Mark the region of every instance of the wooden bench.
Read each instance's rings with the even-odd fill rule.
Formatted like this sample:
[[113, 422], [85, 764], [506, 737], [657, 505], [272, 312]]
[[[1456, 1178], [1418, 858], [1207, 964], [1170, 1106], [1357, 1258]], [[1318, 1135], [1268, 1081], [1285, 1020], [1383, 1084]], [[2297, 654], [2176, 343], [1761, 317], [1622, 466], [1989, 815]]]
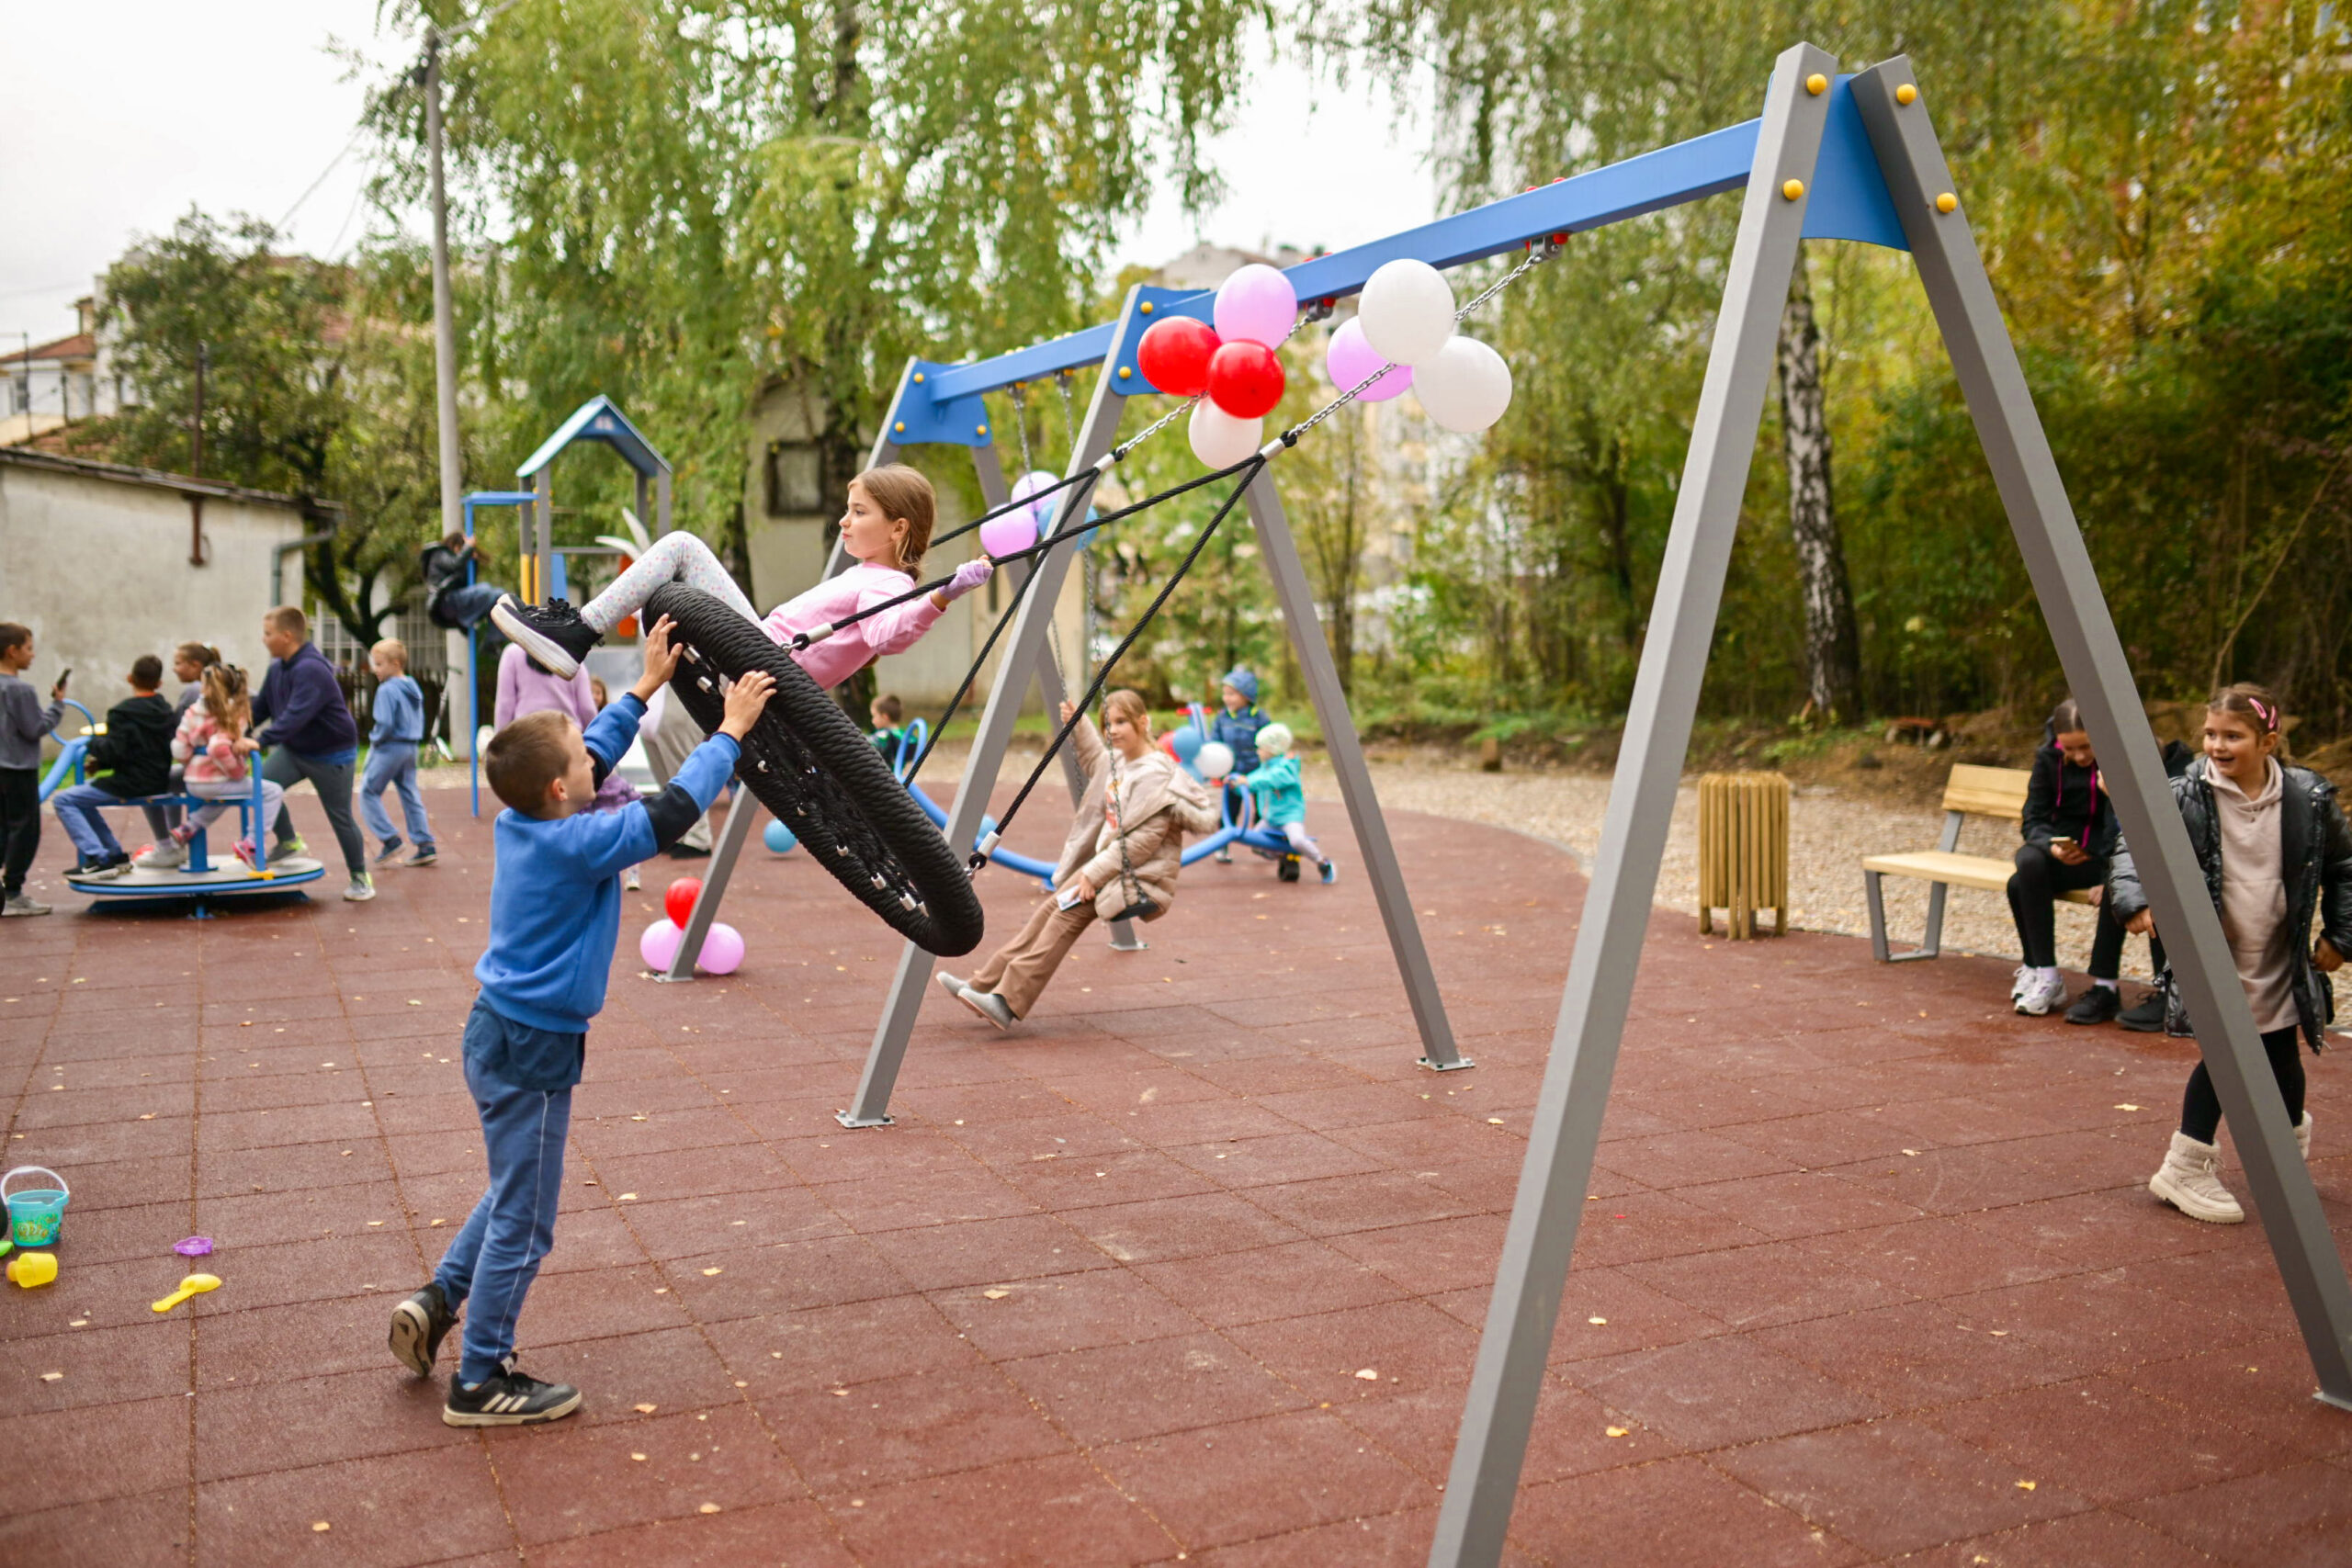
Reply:
[[[1901, 962], [1939, 956], [1947, 888], [1954, 886], [2001, 893], [2015, 870], [2013, 861], [1958, 853], [1956, 848], [1965, 818], [1971, 815], [2001, 818], [2014, 826], [2019, 824], [2030, 775], [2027, 770], [1954, 764], [1942, 799], [1947, 821], [1937, 847], [1930, 851], [1868, 856], [1862, 861], [1874, 958], [1881, 962]], [[1881, 878], [1895, 876], [1927, 881], [1931, 884], [1924, 939], [1918, 949], [1897, 954], [1889, 951]], [[2090, 890], [2077, 889], [2062, 895], [2069, 902], [2091, 904]]]

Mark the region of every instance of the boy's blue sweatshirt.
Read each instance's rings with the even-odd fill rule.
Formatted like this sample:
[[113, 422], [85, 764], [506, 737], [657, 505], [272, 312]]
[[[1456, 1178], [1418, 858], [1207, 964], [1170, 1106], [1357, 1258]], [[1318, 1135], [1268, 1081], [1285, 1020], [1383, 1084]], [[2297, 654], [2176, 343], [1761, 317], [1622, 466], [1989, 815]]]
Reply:
[[[546, 820], [506, 808], [496, 818], [489, 943], [474, 970], [483, 1002], [503, 1017], [535, 1029], [580, 1033], [603, 1006], [620, 923], [620, 872], [656, 854], [655, 832], [644, 803], [610, 812], [588, 811]], [[741, 753], [732, 739], [715, 734], [697, 748], [672, 780], [705, 809], [718, 797]], [[611, 703], [588, 727], [583, 736], [588, 750], [610, 771], [630, 746], [646, 708], [632, 692]]]
[[1256, 795], [1261, 819], [1276, 828], [1305, 821], [1305, 806], [1299, 765], [1295, 756], [1285, 755], [1270, 760], [1238, 781]]
[[1234, 755], [1233, 773], [1245, 773], [1257, 768], [1261, 760], [1256, 741], [1257, 734], [1272, 720], [1253, 703], [1238, 711], [1221, 710], [1211, 720], [1209, 739], [1227, 744]]
[[253, 726], [270, 725], [269, 742], [328, 765], [355, 761], [358, 734], [334, 669], [314, 643], [305, 642], [292, 656], [273, 661], [252, 705]]
[[379, 748], [389, 744], [422, 744], [424, 722], [424, 700], [421, 687], [414, 679], [404, 673], [379, 684], [371, 707], [373, 725], [370, 739], [371, 745]]

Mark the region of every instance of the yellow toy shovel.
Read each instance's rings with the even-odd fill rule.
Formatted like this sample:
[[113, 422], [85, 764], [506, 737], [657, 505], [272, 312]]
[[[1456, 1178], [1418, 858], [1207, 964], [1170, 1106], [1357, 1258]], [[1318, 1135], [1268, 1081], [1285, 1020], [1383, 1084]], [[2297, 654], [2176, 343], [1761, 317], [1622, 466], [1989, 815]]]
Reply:
[[172, 1294], [152, 1303], [152, 1310], [159, 1314], [168, 1312], [195, 1294], [217, 1290], [223, 1282], [219, 1277], [209, 1273], [197, 1273], [186, 1277]]

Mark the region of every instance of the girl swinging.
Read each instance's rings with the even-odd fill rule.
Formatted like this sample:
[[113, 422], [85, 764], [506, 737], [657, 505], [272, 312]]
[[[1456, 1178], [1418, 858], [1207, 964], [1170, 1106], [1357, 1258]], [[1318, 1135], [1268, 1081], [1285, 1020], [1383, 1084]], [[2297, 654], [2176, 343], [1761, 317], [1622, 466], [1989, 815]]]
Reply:
[[[665, 535], [605, 590], [577, 611], [558, 598], [529, 607], [504, 596], [491, 612], [492, 620], [506, 636], [548, 669], [569, 680], [584, 657], [619, 622], [641, 610], [656, 589], [674, 581], [713, 595], [737, 610], [778, 645], [909, 592], [932, 538], [937, 498], [922, 474], [900, 463], [866, 470], [851, 481], [840, 531], [844, 549], [858, 563], [761, 616], [703, 541], [682, 531]], [[950, 603], [988, 581], [994, 566], [984, 555], [959, 567], [946, 587], [905, 604], [873, 615], [794, 653], [797, 660], [820, 688], [838, 685], [876, 657], [908, 649], [941, 617]]]

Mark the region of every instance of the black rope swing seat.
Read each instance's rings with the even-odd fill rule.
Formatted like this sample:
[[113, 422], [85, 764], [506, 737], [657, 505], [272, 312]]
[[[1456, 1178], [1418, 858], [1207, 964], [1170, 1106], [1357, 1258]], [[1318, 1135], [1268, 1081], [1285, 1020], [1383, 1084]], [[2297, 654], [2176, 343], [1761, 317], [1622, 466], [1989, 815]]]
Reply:
[[681, 583], [656, 589], [645, 609], [651, 621], [669, 615], [681, 656], [671, 687], [706, 733], [715, 733], [722, 721], [725, 685], [756, 669], [769, 672], [776, 682], [766, 711], [744, 739], [736, 776], [807, 847], [817, 863], [896, 931], [934, 954], [957, 957], [977, 948], [984, 933], [983, 910], [965, 866], [876, 750], [832, 698], [761, 627], [723, 601]]
[[[984, 936], [984, 914], [971, 881], [1125, 656], [1153, 621], [1266, 464], [1396, 368], [1386, 364], [1248, 457], [989, 558], [999, 567], [1023, 562], [1222, 479], [1237, 481], [1135, 624], [1100, 665], [1070, 719], [1062, 722], [996, 827], [966, 859], [935, 829], [907, 787], [928, 760], [1037, 577], [1033, 571], [1020, 581], [927, 742], [901, 780], [839, 705], [803, 670], [793, 655], [859, 621], [948, 585], [944, 576], [778, 644], [758, 625], [713, 596], [673, 581], [654, 591], [644, 608], [649, 622], [668, 615], [681, 657], [671, 685], [707, 734], [719, 728], [727, 685], [755, 670], [768, 671], [776, 683], [766, 710], [746, 737], [735, 774], [834, 878], [895, 930], [934, 956], [954, 958], [973, 951]], [[1199, 400], [1192, 398], [1097, 461], [933, 541], [938, 545], [1015, 510], [1070, 491], [1058, 513], [1082, 518], [1096, 484], [1112, 468]], [[1543, 246], [1455, 313], [1465, 317], [1558, 249]]]

